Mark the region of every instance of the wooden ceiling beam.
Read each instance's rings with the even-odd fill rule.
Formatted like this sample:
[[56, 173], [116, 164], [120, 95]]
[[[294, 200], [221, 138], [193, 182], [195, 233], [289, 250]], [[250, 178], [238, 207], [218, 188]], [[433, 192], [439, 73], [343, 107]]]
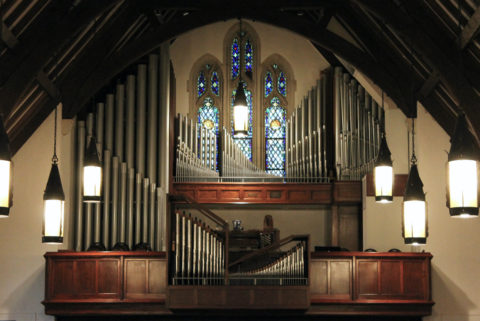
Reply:
[[476, 93], [465, 77], [458, 69], [455, 63], [450, 60], [441, 50], [422, 30], [411, 17], [393, 3], [394, 2], [379, 0], [354, 0], [394, 29], [408, 39], [408, 41], [423, 58], [434, 70], [438, 70], [441, 79], [450, 91], [461, 102], [460, 107], [465, 113], [471, 124], [473, 131], [478, 140], [480, 137], [480, 114], [477, 107], [480, 105], [480, 98]]
[[439, 82], [440, 81], [440, 77], [438, 71], [434, 71], [423, 84], [417, 94], [418, 99], [428, 97], [435, 88]]
[[[95, 17], [115, 5], [117, 1], [103, 0], [98, 0], [94, 2], [82, 2], [68, 13], [63, 15], [59, 18], [57, 13], [56, 22], [48, 32], [44, 30], [42, 35], [34, 47], [30, 48], [28, 57], [19, 65], [0, 90], [1, 111], [6, 115], [10, 112], [22, 95], [26, 85], [32, 82], [48, 60], [63, 44], [66, 40], [72, 38], [77, 31], [83, 27]], [[26, 51], [29, 48], [24, 47]]]
[[461, 48], [464, 49], [476, 35], [480, 27], [480, 6], [476, 8], [476, 9], [472, 16], [470, 18], [467, 24], [463, 30], [462, 29], [461, 38]]
[[18, 40], [8, 27], [5, 24], [3, 20], [1, 21], [0, 32], [0, 38], [3, 43], [10, 49], [14, 49], [18, 44]]
[[49, 78], [45, 73], [44, 71], [40, 71], [37, 75], [36, 79], [40, 85], [50, 97], [53, 101], [57, 103], [60, 102], [60, 96], [61, 98], [60, 92], [56, 86]]

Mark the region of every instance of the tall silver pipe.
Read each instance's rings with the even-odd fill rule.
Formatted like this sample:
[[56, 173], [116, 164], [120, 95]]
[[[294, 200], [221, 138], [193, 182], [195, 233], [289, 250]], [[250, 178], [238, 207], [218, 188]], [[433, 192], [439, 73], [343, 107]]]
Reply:
[[181, 260], [180, 247], [180, 220], [181, 220], [179, 211], [178, 213], [177, 211], [175, 214], [175, 264], [175, 275], [176, 277], [180, 277], [180, 264]]
[[101, 159], [102, 157], [101, 155], [103, 150], [104, 136], [104, 104], [102, 103], [97, 103], [96, 106], [96, 128], [95, 133], [98, 150], [100, 157]]
[[134, 202], [135, 180], [135, 168], [128, 168], [127, 203], [127, 218], [128, 216], [127, 225], [127, 244], [130, 249], [132, 249], [134, 244], [133, 236], [134, 218]]
[[109, 247], [110, 241], [110, 207], [111, 209], [110, 202], [110, 195], [111, 173], [111, 150], [105, 150], [103, 154], [103, 198], [103, 244], [107, 247]]
[[[159, 123], [158, 130], [159, 128], [158, 153], [158, 178], [157, 185], [163, 189], [164, 193], [168, 193], [169, 183], [168, 185], [170, 167], [169, 169], [169, 152], [170, 148], [169, 144], [170, 124], [170, 54], [169, 49], [170, 45], [170, 41], [166, 41], [160, 45], [160, 54], [159, 89]], [[166, 199], [163, 197], [162, 212], [166, 214]], [[163, 234], [167, 233], [164, 229]]]
[[126, 86], [126, 131], [125, 138], [126, 136], [125, 145], [125, 160], [129, 169], [135, 167], [134, 160], [134, 146], [135, 124], [134, 122], [135, 118], [135, 75], [127, 75]]
[[165, 193], [163, 188], [157, 186], [157, 192], [156, 196], [157, 202], [156, 219], [157, 217], [156, 232], [156, 249], [159, 251], [166, 251], [166, 244], [164, 238], [165, 233], [166, 229], [165, 223], [166, 215], [164, 209], [165, 199]]
[[113, 153], [113, 146], [114, 124], [114, 98], [113, 94], [107, 94], [106, 98], [105, 113], [105, 149], [108, 150]]
[[148, 114], [147, 129], [148, 133], [147, 146], [148, 144], [147, 153], [147, 173], [151, 183], [155, 183], [157, 178], [156, 176], [157, 140], [157, 133], [158, 103], [157, 105], [158, 95], [158, 56], [153, 54], [149, 55], [148, 74]]
[[[97, 145], [97, 149], [99, 154], [100, 160], [104, 160], [103, 149], [103, 142], [104, 138], [103, 134], [104, 118], [104, 103], [96, 103], [96, 127], [95, 132]], [[101, 218], [102, 214], [101, 204], [96, 203], [98, 204], [94, 204], [94, 227], [95, 225], [94, 234], [94, 244], [100, 249], [105, 249], [104, 246], [105, 243], [102, 244], [101, 239]]]
[[136, 164], [135, 164], [137, 171], [143, 178], [146, 173], [145, 170], [145, 140], [146, 130], [145, 132], [146, 124], [146, 65], [138, 65], [137, 76], [137, 87], [136, 120]]
[[142, 213], [142, 206], [141, 208], [142, 200], [142, 186], [143, 178], [141, 174], [136, 172], [135, 179], [135, 233], [135, 245], [140, 244], [142, 239], [141, 238]]
[[119, 180], [119, 160], [117, 156], [113, 156], [112, 159], [112, 202], [111, 219], [112, 217], [111, 224], [111, 242], [110, 244], [112, 248], [118, 241], [118, 200], [119, 192], [118, 194]]
[[155, 248], [155, 227], [157, 223], [156, 222], [156, 201], [155, 203], [156, 197], [156, 183], [151, 183], [150, 186], [150, 191], [149, 200], [150, 204], [149, 213], [149, 243], [153, 250], [159, 250]]
[[118, 204], [119, 206], [119, 242], [122, 248], [125, 247], [126, 241], [126, 232], [127, 214], [126, 210], [127, 196], [127, 165], [124, 161], [120, 165], [120, 183]]
[[117, 84], [116, 89], [116, 95], [115, 118], [115, 151], [114, 156], [118, 156], [119, 163], [123, 162], [124, 159], [123, 154], [124, 127], [124, 115], [125, 93], [125, 86], [122, 84]]
[[150, 184], [149, 182], [149, 178], [144, 178], [143, 181], [143, 213], [142, 218], [143, 216], [142, 231], [142, 243], [146, 244], [147, 242], [148, 244], [148, 228], [149, 220], [148, 222], [149, 217], [148, 212], [149, 214], [149, 188]]
[[[85, 236], [83, 248], [88, 249], [92, 243], [93, 218], [93, 204], [91, 203], [84, 204], [85, 221], [85, 225], [84, 229], [85, 233]], [[93, 113], [88, 113], [86, 119], [86, 137], [85, 144], [89, 144], [90, 141], [93, 136], [94, 118]], [[82, 181], [83, 183], [83, 176]]]
[[83, 194], [82, 190], [83, 172], [83, 168], [85, 145], [85, 121], [77, 121], [77, 166], [78, 166], [77, 170], [76, 203], [76, 223], [75, 246], [75, 251], [82, 251], [83, 229]]

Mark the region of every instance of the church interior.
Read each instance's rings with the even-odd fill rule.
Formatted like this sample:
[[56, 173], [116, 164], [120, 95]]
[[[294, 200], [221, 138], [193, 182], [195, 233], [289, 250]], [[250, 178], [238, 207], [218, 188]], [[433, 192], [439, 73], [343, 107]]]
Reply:
[[226, 319], [480, 321], [479, 197], [480, 113], [473, 109], [480, 105], [480, 0], [335, 0], [261, 1], [47, 0], [0, 0], [0, 321], [161, 320], [222, 320]]

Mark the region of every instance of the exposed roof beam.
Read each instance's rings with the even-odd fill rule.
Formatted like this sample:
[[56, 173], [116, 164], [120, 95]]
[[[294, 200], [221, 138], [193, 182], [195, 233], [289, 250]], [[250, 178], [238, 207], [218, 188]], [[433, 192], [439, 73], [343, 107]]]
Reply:
[[0, 30], [1, 28], [0, 37], [1, 41], [9, 48], [11, 49], [15, 48], [18, 43], [18, 40], [8, 27], [7, 27], [3, 21], [1, 21], [1, 23]]
[[440, 81], [440, 77], [438, 71], [434, 71], [424, 83], [420, 89], [417, 94], [418, 99], [424, 98], [429, 96], [439, 82]]
[[36, 79], [40, 85], [47, 93], [52, 99], [53, 101], [58, 103], [60, 100], [60, 96], [61, 98], [60, 92], [53, 82], [52, 82], [45, 73], [46, 72], [40, 71], [37, 75]]
[[480, 98], [476, 93], [465, 77], [458, 69], [455, 63], [451, 61], [425, 33], [419, 27], [411, 17], [398, 7], [393, 2], [380, 0], [353, 0], [361, 5], [366, 7], [370, 12], [380, 18], [384, 23], [389, 25], [402, 35], [407, 38], [409, 42], [422, 56], [433, 69], [438, 70], [441, 79], [447, 87], [457, 98], [457, 100], [461, 102], [460, 107], [465, 112], [473, 130], [474, 135], [477, 137], [477, 142], [480, 137], [480, 114], [477, 107], [480, 105]]
[[117, 1], [103, 0], [98, 0], [94, 2], [82, 2], [67, 14], [63, 15], [49, 32], [43, 31], [41, 38], [29, 45], [33, 46], [29, 48], [24, 47], [24, 50], [28, 50], [28, 56], [19, 66], [0, 90], [0, 97], [2, 112], [7, 115], [19, 99], [25, 89], [25, 84], [29, 84], [35, 79], [38, 72], [67, 39], [70, 39], [74, 34], [94, 17], [115, 5]]
[[478, 7], [477, 7], [474, 13], [470, 18], [467, 24], [463, 30], [462, 29], [461, 38], [461, 48], [464, 49], [470, 42], [477, 33], [480, 27], [480, 6]]

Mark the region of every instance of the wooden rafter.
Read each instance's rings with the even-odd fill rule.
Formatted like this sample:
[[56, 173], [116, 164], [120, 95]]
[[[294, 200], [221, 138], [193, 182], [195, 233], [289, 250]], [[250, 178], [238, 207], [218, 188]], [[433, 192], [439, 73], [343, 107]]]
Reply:
[[470, 42], [477, 33], [480, 27], [480, 7], [477, 7], [474, 13], [470, 18], [467, 24], [463, 30], [461, 34], [461, 48], [464, 49]]

